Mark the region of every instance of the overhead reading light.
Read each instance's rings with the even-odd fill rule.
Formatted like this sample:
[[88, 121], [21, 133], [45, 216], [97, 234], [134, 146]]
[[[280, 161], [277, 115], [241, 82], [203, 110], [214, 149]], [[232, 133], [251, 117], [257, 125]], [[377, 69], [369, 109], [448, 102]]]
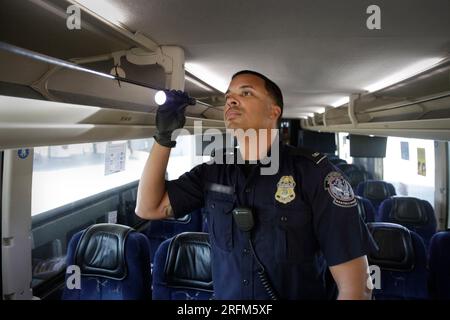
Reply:
[[125, 13], [121, 10], [115, 6], [108, 0], [72, 0], [73, 3], [78, 4], [86, 8], [101, 17], [112, 23], [118, 25], [127, 23], [127, 17]]
[[429, 58], [420, 61], [400, 71], [370, 85], [363, 89], [371, 92], [377, 91], [399, 82], [431, 68], [437, 64], [446, 58]]
[[223, 93], [227, 90], [228, 84], [226, 80], [217, 75], [212, 73], [204, 67], [195, 63], [185, 63], [185, 70], [187, 71], [204, 82], [210, 85], [218, 90]]

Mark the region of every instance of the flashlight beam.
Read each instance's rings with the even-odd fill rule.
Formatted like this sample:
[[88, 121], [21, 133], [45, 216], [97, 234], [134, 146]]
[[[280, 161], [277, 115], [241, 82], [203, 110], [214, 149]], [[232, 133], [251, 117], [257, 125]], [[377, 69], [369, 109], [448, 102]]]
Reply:
[[99, 76], [105, 77], [110, 79], [114, 79], [115, 77], [111, 75], [99, 72], [82, 67], [76, 64], [42, 54], [38, 53], [25, 49], [0, 41], [0, 49], [8, 52], [16, 54], [36, 60], [63, 67], [76, 70], [93, 74]]

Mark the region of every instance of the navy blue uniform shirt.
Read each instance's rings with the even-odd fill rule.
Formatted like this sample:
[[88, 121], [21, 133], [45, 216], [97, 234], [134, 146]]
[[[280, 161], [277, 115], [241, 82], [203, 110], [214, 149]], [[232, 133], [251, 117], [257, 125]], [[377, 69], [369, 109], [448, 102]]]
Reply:
[[251, 238], [255, 252], [265, 269], [274, 290], [280, 299], [327, 299], [324, 276], [323, 257], [328, 266], [334, 266], [367, 254], [368, 250], [368, 232], [359, 215], [351, 186], [325, 156], [289, 146], [280, 146], [279, 169], [275, 175], [260, 175], [260, 165], [253, 166], [247, 176], [241, 165], [231, 164], [210, 164], [204, 163], [195, 167], [176, 180], [166, 182], [166, 188], [175, 217], [180, 217], [196, 209], [204, 207], [207, 214], [208, 226], [212, 248], [212, 270], [215, 295], [216, 299], [268, 299], [269, 297], [257, 274], [259, 267], [253, 255], [245, 234], [238, 228], [233, 218], [232, 211], [234, 207], [248, 207], [252, 209], [255, 225], [251, 233]]

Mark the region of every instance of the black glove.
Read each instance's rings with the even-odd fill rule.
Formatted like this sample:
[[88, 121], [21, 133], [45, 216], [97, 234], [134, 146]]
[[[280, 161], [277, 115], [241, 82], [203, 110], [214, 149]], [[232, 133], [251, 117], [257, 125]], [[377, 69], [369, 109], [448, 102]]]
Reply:
[[181, 91], [171, 90], [169, 94], [177, 95], [177, 99], [167, 99], [166, 103], [160, 106], [159, 107], [156, 114], [156, 125], [157, 131], [154, 137], [158, 144], [170, 148], [175, 147], [177, 141], [171, 141], [172, 132], [183, 127], [185, 123], [186, 119], [184, 114], [185, 110], [189, 103], [189, 96], [185, 93]]

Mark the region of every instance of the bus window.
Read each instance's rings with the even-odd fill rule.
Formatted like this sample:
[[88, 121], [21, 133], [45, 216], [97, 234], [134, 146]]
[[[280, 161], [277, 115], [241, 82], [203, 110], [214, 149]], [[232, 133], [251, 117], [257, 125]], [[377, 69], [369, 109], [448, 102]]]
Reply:
[[[79, 144], [59, 146], [37, 147], [34, 151], [32, 194], [32, 216], [99, 193], [103, 191], [117, 187], [139, 179], [150, 149], [153, 143], [153, 138], [136, 140]], [[105, 153], [108, 148], [122, 145], [126, 151], [124, 162], [124, 168], [119, 168], [116, 173], [113, 168], [106, 168]]]
[[386, 152], [386, 156], [383, 161], [384, 173], [384, 180], [393, 184], [398, 195], [415, 197], [427, 201], [434, 207], [435, 177], [435, 155], [434, 140], [413, 139], [394, 137], [388, 137]]
[[338, 141], [339, 145], [338, 146], [339, 158], [346, 160], [349, 164], [353, 163], [353, 159], [350, 155], [350, 141], [348, 138], [349, 133], [343, 132], [339, 132], [338, 135]]
[[177, 137], [177, 142], [176, 147], [171, 152], [167, 169], [167, 176], [168, 180], [176, 179], [181, 175], [193, 168], [195, 166], [210, 159], [210, 157], [206, 156], [197, 156], [195, 150], [196, 152], [196, 145], [195, 147], [196, 140], [194, 135], [185, 135]]

